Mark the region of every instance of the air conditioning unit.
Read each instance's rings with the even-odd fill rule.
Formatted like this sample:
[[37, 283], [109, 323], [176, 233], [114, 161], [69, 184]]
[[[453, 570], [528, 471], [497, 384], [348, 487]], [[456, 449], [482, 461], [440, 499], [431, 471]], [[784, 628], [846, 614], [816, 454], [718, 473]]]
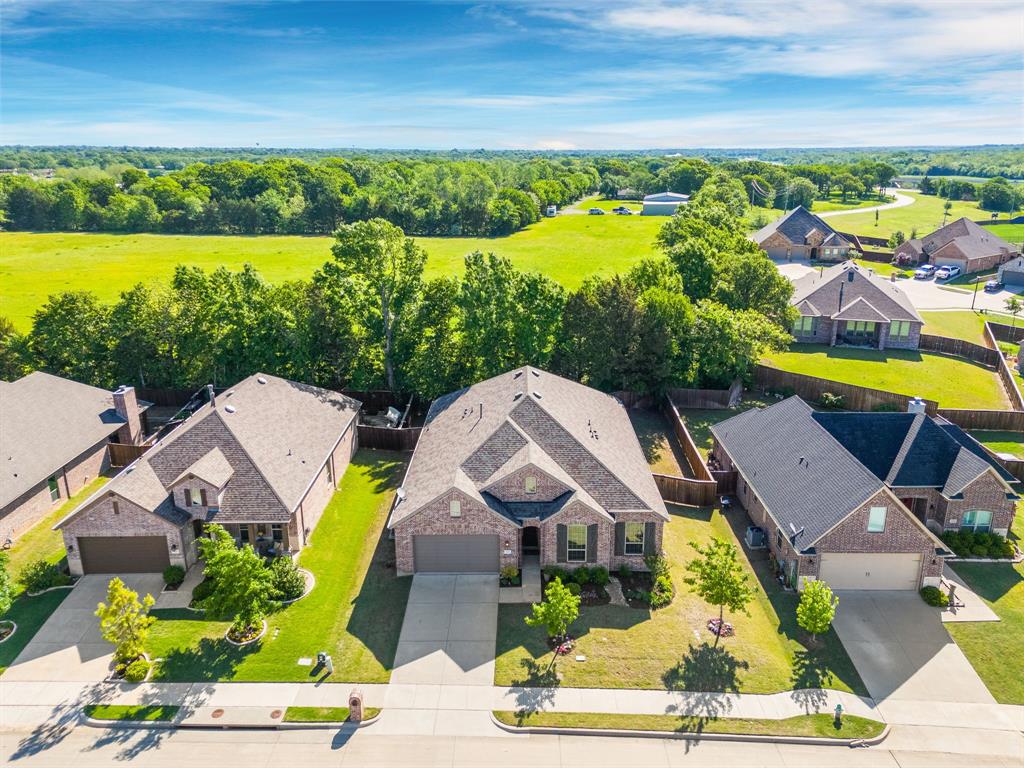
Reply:
[[764, 529], [758, 526], [749, 526], [746, 531], [745, 540], [748, 548], [752, 550], [757, 549], [762, 549], [766, 547], [766, 539]]

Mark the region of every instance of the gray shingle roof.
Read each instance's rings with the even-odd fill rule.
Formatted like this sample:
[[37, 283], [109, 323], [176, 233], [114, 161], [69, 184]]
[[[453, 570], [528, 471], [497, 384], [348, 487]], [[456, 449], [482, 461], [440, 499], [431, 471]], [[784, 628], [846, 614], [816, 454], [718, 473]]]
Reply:
[[802, 206], [798, 206], [756, 232], [751, 237], [755, 243], [760, 244], [777, 232], [785, 237], [793, 245], [807, 245], [809, 236], [815, 231], [821, 234], [830, 246], [847, 246], [852, 245], [819, 217], [815, 215]]
[[0, 508], [9, 504], [93, 446], [108, 439], [125, 421], [114, 411], [112, 394], [108, 391], [38, 371], [12, 382], [0, 382]]
[[866, 500], [884, 488], [883, 483], [824, 429], [813, 417], [814, 412], [803, 400], [795, 396], [763, 409], [749, 410], [711, 427], [712, 434], [720, 442], [755, 492], [789, 536], [794, 529], [805, 529], [796, 541], [798, 549], [806, 549]]
[[[118, 493], [154, 512], [166, 501], [171, 487], [185, 474], [195, 474], [212, 483], [226, 479], [219, 511], [208, 518], [217, 522], [287, 522], [340, 438], [355, 421], [360, 403], [335, 392], [257, 373], [216, 398], [216, 404], [203, 407], [103, 488], [101, 493]], [[58, 525], [62, 525], [98, 499], [99, 493], [88, 499]]]
[[[853, 261], [847, 261], [818, 272], [813, 272], [795, 281], [791, 304], [799, 308], [807, 301], [823, 315], [835, 318], [860, 299], [864, 300], [881, 316], [889, 320], [904, 320], [923, 323], [922, 319], [905, 293], [893, 283], [868, 272]], [[879, 318], [865, 316], [848, 319], [876, 320]]]
[[920, 240], [920, 251], [929, 255], [935, 254], [953, 243], [957, 249], [969, 259], [976, 259], [998, 254], [1015, 252], [1017, 248], [972, 220], [962, 217], [934, 231]]
[[389, 524], [393, 526], [453, 487], [486, 504], [482, 491], [503, 476], [531, 463], [572, 489], [572, 497], [613, 517], [616, 511], [651, 510], [668, 517], [644, 455], [624, 407], [611, 396], [559, 376], [525, 366], [434, 400], [403, 484], [404, 496], [395, 507]]

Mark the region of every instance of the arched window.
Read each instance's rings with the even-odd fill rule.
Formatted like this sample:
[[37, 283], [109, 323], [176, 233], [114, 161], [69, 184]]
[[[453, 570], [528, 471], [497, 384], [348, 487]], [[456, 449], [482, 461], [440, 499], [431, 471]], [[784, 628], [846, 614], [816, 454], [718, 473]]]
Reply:
[[992, 512], [985, 510], [970, 510], [964, 513], [961, 523], [961, 530], [971, 530], [975, 532], [988, 532], [991, 528]]

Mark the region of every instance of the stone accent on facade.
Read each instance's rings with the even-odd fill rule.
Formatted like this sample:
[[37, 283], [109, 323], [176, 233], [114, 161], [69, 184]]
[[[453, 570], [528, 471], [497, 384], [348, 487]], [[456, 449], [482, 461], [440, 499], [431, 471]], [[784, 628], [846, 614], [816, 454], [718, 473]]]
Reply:
[[163, 518], [149, 512], [118, 496], [119, 513], [114, 514], [112, 494], [104, 494], [87, 510], [70, 521], [62, 530], [64, 544], [68, 552], [68, 566], [72, 575], [81, 575], [83, 570], [77, 538], [81, 536], [155, 536], [162, 535], [166, 537], [170, 562], [186, 569], [196, 561], [196, 554], [192, 539], [192, 527], [190, 523], [179, 528]]

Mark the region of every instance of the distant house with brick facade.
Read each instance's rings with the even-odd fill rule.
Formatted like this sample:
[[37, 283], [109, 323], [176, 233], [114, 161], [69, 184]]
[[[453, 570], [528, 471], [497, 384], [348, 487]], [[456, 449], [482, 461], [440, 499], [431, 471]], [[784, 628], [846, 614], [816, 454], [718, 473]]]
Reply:
[[0, 537], [0, 541], [14, 539], [42, 518], [54, 507], [64, 502], [109, 469], [107, 444], [111, 442], [138, 443], [142, 438], [141, 414], [150, 404], [138, 404], [133, 387], [121, 387], [115, 393], [38, 371], [12, 382], [0, 382]]
[[633, 569], [644, 569], [644, 556], [661, 551], [663, 527], [669, 517], [625, 408], [613, 397], [573, 381], [527, 366], [439, 398], [433, 403], [388, 524], [394, 532], [398, 572], [498, 572], [501, 567], [520, 567], [524, 556], [538, 555], [541, 565], [558, 563], [564, 567], [599, 565], [612, 569], [626, 563]]
[[802, 206], [798, 206], [752, 235], [751, 239], [773, 259], [782, 260], [805, 259], [830, 262], [839, 262], [847, 259], [853, 244], [830, 226], [821, 218], [815, 215]]
[[958, 427], [945, 420], [920, 413], [816, 412], [796, 395], [767, 408], [750, 410], [711, 427], [714, 438], [713, 455], [724, 469], [737, 471], [736, 494], [754, 524], [765, 530], [767, 544], [787, 582], [802, 588], [808, 580], [823, 579], [834, 589], [908, 590], [939, 583], [944, 557], [952, 555], [936, 536], [947, 530], [993, 531], [1005, 535], [1012, 525], [1017, 497], [1009, 484], [1014, 478], [987, 456], [982, 447]]
[[990, 271], [1020, 254], [1017, 248], [980, 225], [964, 217], [945, 225], [923, 238], [910, 239], [898, 246], [895, 252], [895, 258], [898, 263], [911, 265], [929, 263], [939, 266], [951, 265], [960, 267], [964, 273]]
[[71, 573], [159, 572], [171, 564], [189, 567], [197, 561], [196, 539], [202, 535], [204, 524], [219, 523], [241, 544], [249, 543], [263, 553], [296, 553], [306, 544], [356, 449], [358, 402], [332, 391], [257, 373], [205, 405], [56, 525], [62, 532]]
[[795, 281], [791, 303], [800, 314], [791, 331], [797, 342], [836, 345], [869, 346], [875, 348], [918, 349], [923, 320], [906, 295], [894, 282], [883, 279], [852, 261], [848, 261], [805, 276]]

